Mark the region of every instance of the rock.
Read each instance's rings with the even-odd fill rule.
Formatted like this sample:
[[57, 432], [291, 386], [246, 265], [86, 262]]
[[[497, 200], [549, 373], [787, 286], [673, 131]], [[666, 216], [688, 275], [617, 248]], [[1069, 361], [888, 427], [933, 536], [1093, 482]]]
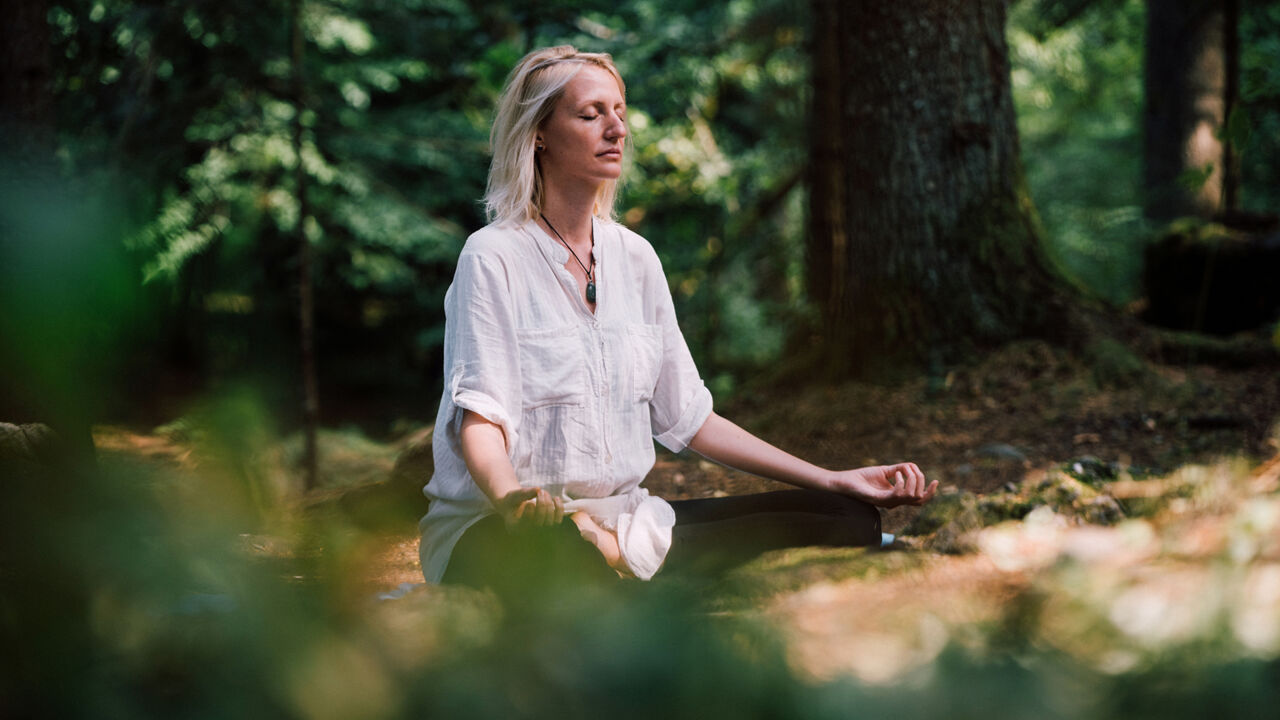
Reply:
[[1081, 516], [1087, 523], [1099, 525], [1113, 525], [1125, 519], [1126, 514], [1116, 499], [1108, 495], [1101, 495], [1086, 502], [1081, 510]]
[[1274, 216], [1257, 216], [1254, 223], [1236, 223], [1238, 227], [1249, 227], [1244, 231], [1235, 231], [1224, 225], [1184, 220], [1172, 223], [1158, 240], [1148, 245], [1144, 253], [1144, 271], [1143, 282], [1148, 303], [1144, 319], [1164, 327], [1223, 335], [1256, 328], [1275, 319], [1280, 310], [1280, 284], [1274, 281], [1280, 274], [1280, 221]]
[[1034, 487], [1035, 499], [1059, 512], [1076, 510], [1082, 507], [1082, 503], [1092, 500], [1098, 494], [1096, 490], [1065, 473], [1052, 473]]
[[979, 456], [1001, 460], [1006, 460], [1021, 463], [1029, 461], [1026, 455], [1019, 449], [1011, 445], [1000, 443], [996, 443], [983, 446], [976, 451]]
[[0, 422], [0, 475], [5, 481], [32, 480], [48, 476], [50, 472], [62, 466], [65, 458], [61, 457], [59, 435], [46, 425], [37, 423], [18, 425]]
[[1147, 364], [1129, 348], [1121, 343], [1109, 338], [1103, 338], [1088, 344], [1084, 350], [1084, 357], [1091, 369], [1096, 383], [1102, 387], [1121, 388], [1141, 384], [1148, 374]]
[[938, 494], [933, 500], [923, 506], [903, 531], [907, 535], [923, 536], [934, 532], [968, 509], [976, 508], [977, 502], [976, 496], [971, 492], [957, 490]]
[[904, 535], [929, 536], [923, 544], [931, 551], [949, 554], [960, 554], [972, 549], [969, 539], [972, 532], [982, 527], [984, 523], [977, 496], [967, 491], [957, 491], [936, 496], [931, 502], [924, 506], [903, 532]]
[[1093, 486], [1114, 480], [1120, 475], [1120, 466], [1113, 462], [1108, 463], [1092, 456], [1083, 456], [1067, 463], [1066, 469], [1069, 474], [1076, 479]]
[[1016, 490], [1012, 492], [998, 493], [981, 498], [979, 505], [983, 525], [991, 525], [1010, 520], [1019, 520], [1026, 516], [1037, 504], [1029, 500]]

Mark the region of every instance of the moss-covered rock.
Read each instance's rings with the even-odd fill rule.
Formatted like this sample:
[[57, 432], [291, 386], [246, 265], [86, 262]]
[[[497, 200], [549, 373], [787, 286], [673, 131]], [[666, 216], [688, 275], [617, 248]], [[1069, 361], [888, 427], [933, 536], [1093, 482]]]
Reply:
[[1280, 285], [1273, 281], [1280, 273], [1280, 247], [1271, 241], [1276, 228], [1274, 218], [1269, 226], [1255, 226], [1245, 230], [1238, 230], [1192, 218], [1184, 218], [1170, 223], [1144, 251], [1144, 287], [1148, 302], [1144, 319], [1164, 327], [1223, 335], [1257, 328], [1273, 320], [1280, 307]]
[[1090, 367], [1095, 381], [1100, 387], [1121, 388], [1142, 384], [1148, 381], [1151, 373], [1146, 363], [1128, 347], [1113, 339], [1104, 337], [1087, 344], [1082, 355]]
[[925, 539], [924, 546], [932, 551], [950, 554], [962, 553], [972, 549], [967, 539], [969, 533], [986, 525], [980, 498], [971, 492], [957, 490], [938, 495], [929, 504], [925, 505], [904, 531], [904, 535], [919, 536]]
[[1083, 456], [1069, 462], [1064, 466], [1064, 471], [1076, 479], [1093, 487], [1098, 487], [1119, 477], [1121, 469], [1118, 463], [1112, 462], [1106, 462], [1092, 456]]
[[922, 554], [910, 552], [885, 552], [866, 548], [798, 547], [768, 552], [725, 573], [711, 588], [711, 594], [717, 598], [716, 609], [724, 610], [754, 607], [759, 600], [795, 591], [819, 583], [832, 583], [855, 578], [876, 579], [919, 567], [926, 561]]
[[977, 530], [1005, 522], [1021, 520], [1037, 508], [1086, 523], [1112, 525], [1124, 519], [1129, 514], [1115, 498], [1077, 479], [1064, 470], [1029, 477], [1009, 490], [980, 496], [966, 491], [955, 490], [941, 494], [923, 508], [903, 531], [904, 535], [921, 537], [923, 547], [935, 552], [954, 554], [969, 552], [974, 549], [974, 534]]

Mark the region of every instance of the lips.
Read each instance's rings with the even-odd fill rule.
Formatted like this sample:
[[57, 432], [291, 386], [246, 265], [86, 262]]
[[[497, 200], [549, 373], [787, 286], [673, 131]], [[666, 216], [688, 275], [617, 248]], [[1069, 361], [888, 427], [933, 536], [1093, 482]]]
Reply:
[[622, 150], [615, 148], [613, 148], [597, 154], [598, 157], [611, 158], [616, 159], [620, 159], [622, 155]]

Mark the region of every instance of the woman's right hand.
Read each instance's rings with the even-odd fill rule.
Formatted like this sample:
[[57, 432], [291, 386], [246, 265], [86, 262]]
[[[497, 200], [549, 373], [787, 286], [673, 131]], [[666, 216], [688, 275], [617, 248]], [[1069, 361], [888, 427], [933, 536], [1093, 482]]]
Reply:
[[561, 498], [551, 496], [545, 489], [521, 487], [510, 491], [499, 498], [495, 505], [498, 514], [503, 517], [509, 530], [529, 527], [542, 527], [560, 524], [564, 517], [564, 506]]

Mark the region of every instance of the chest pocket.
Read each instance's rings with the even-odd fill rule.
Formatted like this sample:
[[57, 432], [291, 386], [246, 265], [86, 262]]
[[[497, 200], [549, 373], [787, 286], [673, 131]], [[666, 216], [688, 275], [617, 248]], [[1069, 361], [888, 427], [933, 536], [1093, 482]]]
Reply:
[[551, 406], [578, 406], [584, 404], [586, 386], [584, 353], [578, 331], [572, 327], [524, 330], [517, 331], [522, 387], [522, 407], [526, 410]]
[[663, 353], [663, 338], [661, 326], [648, 324], [635, 324], [627, 326], [627, 340], [631, 370], [631, 398], [637, 401], [646, 402], [652, 399], [661, 369]]

